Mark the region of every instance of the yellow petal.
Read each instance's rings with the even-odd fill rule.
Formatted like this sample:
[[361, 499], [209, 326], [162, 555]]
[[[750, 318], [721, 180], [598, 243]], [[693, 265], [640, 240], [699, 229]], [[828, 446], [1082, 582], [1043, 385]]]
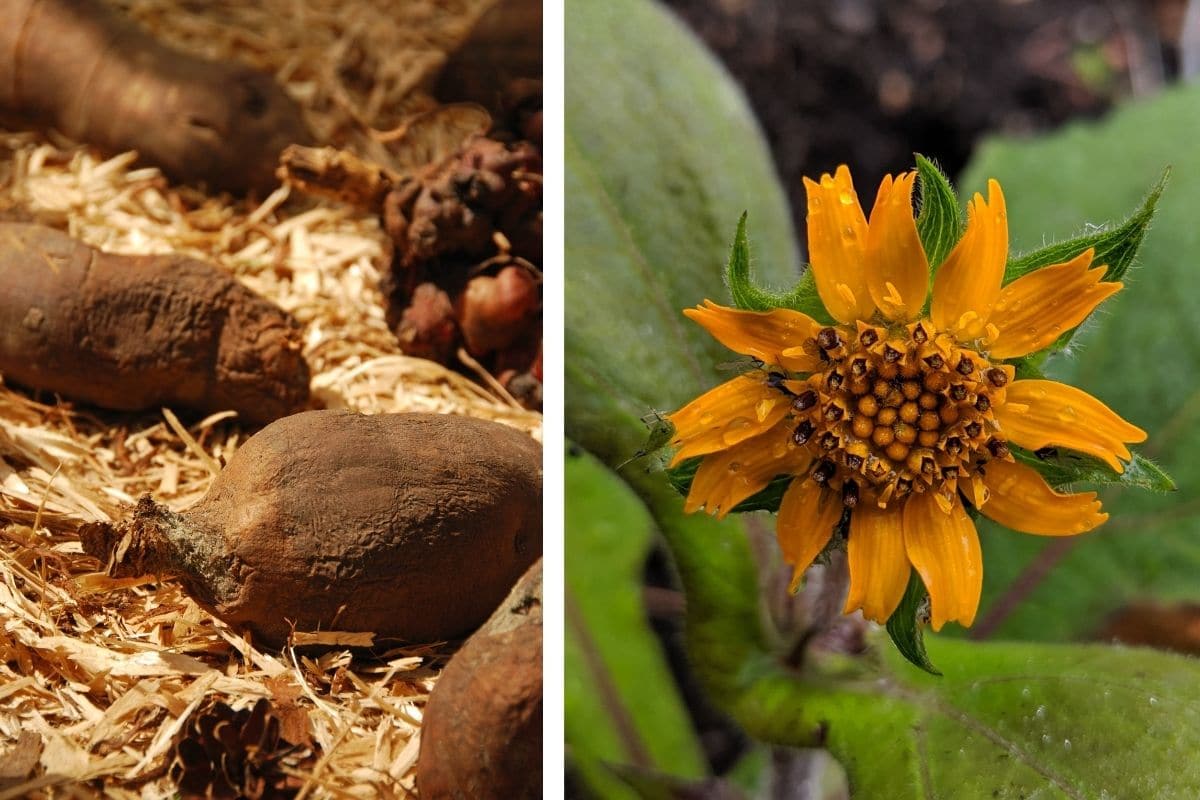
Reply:
[[1131, 454], [1125, 444], [1141, 442], [1146, 439], [1145, 431], [1127, 422], [1101, 402], [1087, 393], [1074, 387], [1048, 380], [1019, 380], [1008, 385], [1004, 403], [992, 407], [1003, 437], [1017, 445], [1033, 450], [1049, 446], [1060, 446], [1099, 457], [1119, 473], [1125, 471], [1120, 459], [1129, 459]]
[[996, 326], [997, 334], [989, 350], [993, 358], [1005, 359], [1023, 356], [1049, 346], [1064, 332], [1082, 323], [1102, 301], [1122, 288], [1121, 282], [1100, 282], [1106, 270], [1102, 267], [1090, 269], [1094, 251], [1090, 249], [1068, 262], [1046, 267], [1025, 275], [1004, 287], [994, 308], [991, 321]]
[[911, 196], [916, 173], [912, 172], [898, 176], [893, 183], [892, 176], [886, 176], [881, 184], [869, 222], [865, 252], [867, 285], [875, 305], [891, 320], [904, 321], [914, 319], [921, 313], [927, 293], [929, 272], [927, 259], [920, 241], [912, 211]]
[[975, 338], [983, 334], [990, 315], [1000, 293], [1008, 252], [1008, 234], [1004, 196], [995, 179], [988, 182], [989, 198], [987, 202], [977, 193], [968, 208], [968, 223], [965, 233], [935, 275], [931, 308], [931, 318], [938, 328], [951, 331], [963, 340]]
[[849, 539], [847, 543], [850, 583], [844, 614], [862, 607], [864, 617], [884, 624], [895, 610], [904, 594], [911, 569], [905, 548], [901, 509], [894, 507], [889, 510], [881, 510], [868, 502], [856, 508], [851, 515]]
[[874, 310], [865, 275], [864, 250], [868, 227], [847, 166], [838, 166], [835, 176], [823, 175], [819, 183], [804, 179], [808, 200], [807, 229], [810, 261], [818, 292], [824, 305], [834, 319], [844, 323], [870, 318]]
[[823, 326], [803, 313], [788, 309], [777, 309], [767, 312], [747, 311], [721, 306], [706, 300], [704, 305], [682, 312], [729, 349], [796, 372], [812, 372], [820, 367], [819, 355], [809, 355], [801, 351], [799, 355], [782, 356], [782, 351], [790, 350], [815, 337]]
[[1108, 519], [1108, 514], [1101, 512], [1101, 504], [1095, 492], [1065, 494], [1054, 491], [1036, 470], [1026, 465], [997, 460], [993, 460], [986, 465], [983, 480], [991, 492], [988, 500], [980, 509], [986, 516], [1011, 529], [1032, 534], [1052, 536], [1069, 536], [1092, 530]]
[[688, 458], [720, 450], [757, 435], [772, 427], [784, 417], [789, 407], [788, 399], [782, 392], [771, 389], [759, 375], [741, 375], [716, 387], [667, 417], [675, 426], [676, 430], [672, 445], [678, 449], [671, 463], [672, 466]]
[[930, 595], [933, 628], [936, 632], [948, 621], [957, 621], [967, 628], [973, 623], [978, 607], [982, 584], [983, 570], [979, 540], [973, 523], [956, 497], [948, 514], [942, 510], [930, 491], [911, 496], [905, 504], [903, 514], [904, 539], [908, 558], [919, 573]]
[[691, 513], [703, 507], [710, 513], [722, 518], [741, 502], [765, 488], [776, 475], [804, 471], [812, 458], [806, 448], [797, 447], [791, 440], [791, 428], [786, 425], [779, 425], [767, 432], [704, 458], [694, 477], [685, 505], [685, 512]]
[[804, 572], [829, 541], [843, 510], [841, 499], [836, 493], [826, 490], [809, 478], [798, 478], [790, 484], [783, 497], [777, 519], [777, 538], [786, 562], [794, 568], [793, 589], [797, 586]]

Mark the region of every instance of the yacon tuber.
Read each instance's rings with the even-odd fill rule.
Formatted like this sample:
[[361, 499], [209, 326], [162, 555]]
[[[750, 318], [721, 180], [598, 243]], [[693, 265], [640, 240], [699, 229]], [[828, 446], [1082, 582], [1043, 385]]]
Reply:
[[245, 442], [197, 505], [179, 514], [143, 496], [131, 518], [117, 524], [89, 523], [79, 530], [85, 551], [106, 563], [110, 575], [176, 574], [192, 598], [220, 619], [251, 632], [257, 642], [279, 647], [293, 631], [373, 632], [380, 638], [424, 643], [464, 635], [485, 621], [527, 567], [542, 555], [541, 447], [525, 434], [501, 424], [472, 418], [413, 413], [369, 416], [326, 409], [298, 414], [274, 422]]
[[540, 560], [525, 575], [485, 624], [457, 652], [442, 673], [427, 704], [424, 715], [416, 781], [422, 800], [519, 800], [542, 797], [543, 633], [543, 574]]
[[70, 137], [112, 151], [137, 150], [144, 161], [161, 167], [169, 176], [185, 181], [205, 181], [214, 187], [240, 192], [254, 188], [265, 192], [277, 184], [273, 175], [279, 154], [288, 144], [312, 142], [298, 108], [270, 76], [248, 66], [203, 59], [166, 46], [96, 0], [3, 0], [0, 4], [0, 118], [54, 127]]
[[0, 222], [0, 353], [0, 373], [7, 380], [117, 410], [136, 410], [168, 405], [208, 412], [233, 409], [247, 422], [267, 422], [306, 407], [309, 395], [309, 370], [301, 352], [300, 326], [289, 314], [245, 287], [227, 273], [204, 262], [178, 256], [127, 256], [102, 253], [50, 227]]

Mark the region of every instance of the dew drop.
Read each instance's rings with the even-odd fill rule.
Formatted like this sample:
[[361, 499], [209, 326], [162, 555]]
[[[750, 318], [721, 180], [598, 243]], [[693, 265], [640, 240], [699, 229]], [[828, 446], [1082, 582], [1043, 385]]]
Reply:
[[756, 415], [759, 422], [764, 421], [772, 409], [779, 403], [779, 398], [765, 398], [759, 401], [755, 408]]
[[746, 431], [752, 425], [751, 420], [743, 417], [739, 417], [734, 419], [725, 426], [722, 436], [724, 443], [728, 445], [736, 444], [746, 438]]
[[1078, 413], [1073, 406], [1066, 406], [1059, 411], [1057, 416], [1060, 420], [1069, 422], [1078, 419]]
[[1022, 696], [1027, 698], [1031, 696], [1031, 691], [1029, 686], [1024, 686], [1021, 691]]
[[727, 468], [728, 472], [732, 474], [735, 474], [741, 471], [742, 467], [742, 463], [734, 461], [730, 463]]
[[1035, 712], [1035, 716], [1039, 719], [1044, 719], [1046, 715], [1046, 707], [1043, 705], [1039, 705]]
[[839, 193], [839, 199], [842, 205], [848, 206], [853, 204], [854, 200], [853, 196], [849, 192], [843, 191]]
[[1047, 745], [1051, 742], [1051, 737], [1047, 734], [1042, 734], [1041, 740], [1043, 745]]
[[702, 425], [709, 425], [713, 422], [715, 418], [714, 414], [710, 413], [704, 413], [699, 419], [699, 423]]
[[1070, 739], [1064, 739], [1063, 744], [1064, 749], [1068, 751], [1072, 750], [1072, 744]]
[[851, 241], [855, 240], [857, 236], [853, 228], [847, 225], [843, 230], [842, 235], [844, 240]]
[[1149, 699], [1149, 704], [1153, 706], [1158, 704], [1158, 699], [1154, 696], [1150, 696]]

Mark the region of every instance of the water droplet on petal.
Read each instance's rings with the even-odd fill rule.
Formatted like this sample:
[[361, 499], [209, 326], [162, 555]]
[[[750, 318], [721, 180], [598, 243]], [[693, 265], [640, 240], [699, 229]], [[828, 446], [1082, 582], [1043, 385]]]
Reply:
[[738, 473], [742, 468], [742, 463], [734, 461], [730, 463], [727, 468], [728, 472], [732, 474]]
[[851, 193], [845, 191], [839, 192], [839, 199], [842, 204], [848, 206], [853, 204], [854, 198]]
[[743, 417], [739, 417], [734, 419], [725, 426], [722, 436], [724, 443], [728, 445], [732, 445], [744, 440], [747, 436], [747, 430], [752, 424], [751, 420]]
[[713, 422], [715, 418], [714, 414], [710, 413], [706, 413], [701, 415], [698, 421], [702, 425], [708, 426]]
[[765, 420], [772, 409], [780, 402], [779, 398], [764, 398], [756, 405], [755, 410], [758, 421], [761, 422]]

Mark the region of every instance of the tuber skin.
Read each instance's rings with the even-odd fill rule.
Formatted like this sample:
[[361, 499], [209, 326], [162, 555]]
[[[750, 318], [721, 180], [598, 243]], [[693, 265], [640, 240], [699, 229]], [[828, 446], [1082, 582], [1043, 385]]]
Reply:
[[245, 287], [227, 273], [202, 261], [176, 256], [127, 256], [102, 253], [50, 227], [0, 222], [0, 344], [0, 372], [6, 380], [116, 410], [139, 410], [167, 405], [208, 413], [232, 409], [246, 422], [264, 423], [305, 408], [309, 398], [309, 369], [303, 357], [300, 326], [289, 314]]
[[543, 573], [540, 559], [524, 576], [483, 627], [470, 637], [442, 672], [425, 708], [416, 778], [417, 787], [422, 800], [519, 800], [542, 797], [543, 641]]
[[537, 280], [524, 267], [508, 265], [495, 276], [481, 275], [471, 279], [460, 297], [458, 315], [463, 336], [469, 351], [478, 356], [507, 348], [528, 329], [536, 317], [541, 305]]
[[170, 177], [187, 182], [200, 181], [238, 193], [270, 191], [277, 184], [274, 173], [280, 152], [291, 143], [311, 143], [313, 137], [304, 124], [299, 109], [270, 76], [247, 66], [206, 60], [168, 47], [97, 0], [3, 0], [0, 4], [0, 115], [58, 129], [68, 136], [114, 153], [135, 149], [146, 162], [161, 167]]
[[89, 523], [79, 529], [84, 551], [104, 561], [111, 576], [175, 575], [198, 604], [233, 627], [249, 631], [257, 643], [283, 647], [292, 631], [374, 632], [379, 638], [427, 643], [462, 636], [483, 623], [542, 549], [541, 450], [535, 440], [508, 426], [472, 418], [417, 413], [366, 416], [337, 409], [305, 412], [278, 420], [246, 441], [197, 505], [179, 514], [143, 496], [131, 517], [117, 524]]

